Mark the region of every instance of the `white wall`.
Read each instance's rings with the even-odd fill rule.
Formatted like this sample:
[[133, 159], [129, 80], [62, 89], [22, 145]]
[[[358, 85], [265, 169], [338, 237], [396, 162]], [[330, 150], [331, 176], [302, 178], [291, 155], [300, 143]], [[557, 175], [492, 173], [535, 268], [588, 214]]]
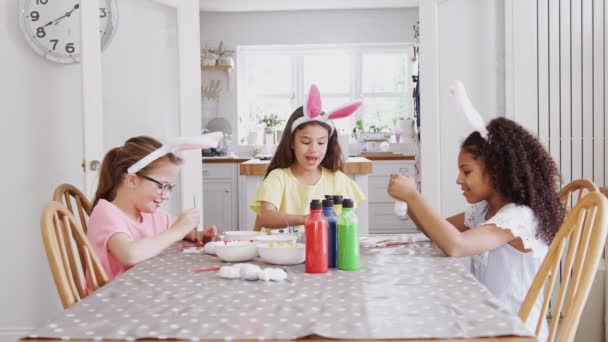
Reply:
[[0, 198], [0, 215], [3, 219], [3, 237], [0, 241], [0, 266], [3, 272], [0, 293], [0, 338], [10, 340], [34, 327], [43, 319], [59, 309], [60, 305], [50, 273], [40, 235], [40, 215], [43, 205], [50, 200], [55, 186], [62, 182], [82, 183], [80, 167], [82, 150], [80, 133], [81, 123], [79, 113], [81, 105], [80, 92], [80, 70], [78, 65], [60, 65], [47, 62], [33, 52], [19, 29], [17, 18], [17, 1], [0, 2], [0, 43], [2, 47], [0, 69], [0, 103], [2, 107], [2, 133], [0, 139], [4, 155], [0, 174], [4, 194]]
[[[362, 43], [404, 43], [413, 41], [413, 26], [418, 19], [418, 8], [404, 9], [344, 10], [312, 11], [250, 12], [201, 12], [201, 49], [205, 46], [206, 41], [224, 41], [226, 49], [233, 49], [238, 46], [247, 45], [323, 44]], [[213, 79], [219, 79], [222, 83], [222, 88], [227, 89], [226, 82], [229, 82], [229, 91], [222, 92], [217, 112], [231, 123], [234, 137], [236, 137], [237, 121], [237, 95], [236, 72], [226, 73], [219, 71], [205, 71], [202, 75], [203, 86]], [[202, 118], [204, 124], [210, 118]], [[236, 144], [235, 138], [232, 144]]]
[[[59, 183], [68, 182], [82, 188], [81, 161], [82, 157], [80, 64], [64, 65], [47, 62], [30, 48], [19, 29], [17, 18], [17, 1], [2, 1], [0, 5], [0, 103], [2, 107], [2, 133], [0, 139], [4, 156], [0, 173], [3, 194], [0, 198], [0, 215], [3, 219], [3, 237], [0, 241], [0, 266], [2, 270], [0, 293], [0, 341], [13, 341], [44, 322], [43, 321], [62, 310], [49, 269], [40, 234], [40, 214], [45, 203], [51, 200], [53, 190]], [[118, 31], [114, 40], [103, 53], [105, 147], [120, 144], [127, 138], [138, 134], [169, 135], [177, 133], [177, 57], [175, 38], [176, 12], [145, 0], [134, 0], [120, 3], [120, 15]], [[179, 205], [178, 199], [170, 208], [173, 212]]]
[[454, 80], [462, 80], [473, 103], [487, 121], [496, 116], [503, 116], [505, 111], [504, 80], [504, 4], [500, 1], [451, 0], [453, 1], [430, 1], [421, 3], [421, 52], [420, 75], [422, 103], [421, 107], [422, 149], [422, 174], [423, 194], [429, 194], [432, 204], [441, 212], [442, 216], [449, 216], [463, 211], [467, 204], [456, 182], [457, 172], [457, 161], [460, 145], [466, 136], [472, 132], [472, 128], [457, 107], [447, 90]]

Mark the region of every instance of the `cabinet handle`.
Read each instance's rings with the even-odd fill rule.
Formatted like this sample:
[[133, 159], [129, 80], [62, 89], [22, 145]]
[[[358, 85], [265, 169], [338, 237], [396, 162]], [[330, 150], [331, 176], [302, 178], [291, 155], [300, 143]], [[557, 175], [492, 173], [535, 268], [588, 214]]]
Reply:
[[400, 217], [400, 220], [404, 221], [408, 221], [410, 219], [409, 216], [405, 215], [407, 216], [404, 216]]
[[409, 168], [400, 168], [399, 171], [401, 172], [405, 172], [409, 173]]
[[203, 175], [206, 175], [210, 172], [208, 170], [203, 170]]
[[225, 189], [225, 193], [229, 193], [232, 191], [229, 189]]

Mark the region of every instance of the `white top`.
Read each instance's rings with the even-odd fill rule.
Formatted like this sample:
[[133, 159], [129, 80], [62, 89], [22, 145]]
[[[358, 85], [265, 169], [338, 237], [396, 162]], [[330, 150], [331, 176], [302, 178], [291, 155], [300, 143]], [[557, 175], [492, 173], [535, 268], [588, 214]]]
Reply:
[[[487, 220], [488, 203], [484, 201], [471, 205], [465, 212], [465, 225], [472, 229], [479, 227], [485, 224], [494, 224], [500, 228], [511, 230], [513, 235], [522, 239], [525, 249], [533, 250], [527, 253], [519, 251], [508, 243], [493, 250], [471, 257], [471, 270], [474, 275], [488, 290], [494, 294], [502, 305], [513, 313], [518, 314], [521, 305], [548, 250], [547, 244], [536, 236], [538, 221], [534, 213], [530, 207], [523, 205], [509, 204], [500, 209], [494, 216]], [[531, 332], [535, 331], [544, 296], [540, 295], [537, 300], [526, 323]], [[548, 330], [546, 320], [541, 329], [538, 340], [546, 341]]]

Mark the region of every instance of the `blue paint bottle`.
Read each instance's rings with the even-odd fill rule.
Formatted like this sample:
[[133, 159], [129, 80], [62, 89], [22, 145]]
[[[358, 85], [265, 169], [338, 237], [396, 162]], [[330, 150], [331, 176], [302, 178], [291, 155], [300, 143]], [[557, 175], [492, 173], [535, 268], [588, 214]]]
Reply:
[[326, 197], [322, 202], [323, 213], [326, 218], [328, 222], [328, 268], [337, 268], [337, 252], [338, 248], [337, 237], [337, 220], [338, 218], [333, 208], [334, 204], [332, 199]]

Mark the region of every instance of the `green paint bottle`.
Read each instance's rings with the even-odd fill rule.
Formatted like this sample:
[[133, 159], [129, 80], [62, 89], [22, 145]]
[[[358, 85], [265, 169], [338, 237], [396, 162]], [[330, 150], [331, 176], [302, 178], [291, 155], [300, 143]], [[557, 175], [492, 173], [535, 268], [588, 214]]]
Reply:
[[358, 270], [360, 267], [360, 231], [358, 219], [356, 212], [354, 210], [354, 204], [352, 199], [345, 198], [342, 203], [342, 212], [339, 217], [337, 225], [338, 235], [338, 269], [343, 270]]

